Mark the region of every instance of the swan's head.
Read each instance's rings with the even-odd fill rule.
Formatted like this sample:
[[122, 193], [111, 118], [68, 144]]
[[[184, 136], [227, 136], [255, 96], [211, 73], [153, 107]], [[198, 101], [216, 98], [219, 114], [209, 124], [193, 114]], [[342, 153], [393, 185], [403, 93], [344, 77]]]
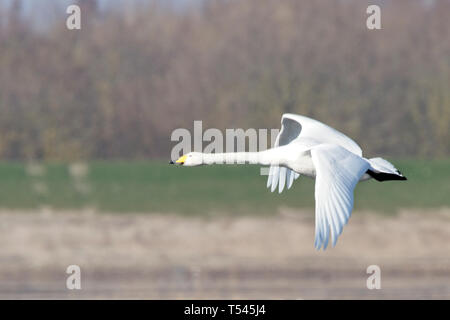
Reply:
[[185, 166], [198, 166], [203, 164], [203, 157], [202, 153], [196, 152], [191, 152], [185, 155], [184, 155], [178, 159], [175, 163], [173, 162], [171, 162], [172, 164], [177, 164]]

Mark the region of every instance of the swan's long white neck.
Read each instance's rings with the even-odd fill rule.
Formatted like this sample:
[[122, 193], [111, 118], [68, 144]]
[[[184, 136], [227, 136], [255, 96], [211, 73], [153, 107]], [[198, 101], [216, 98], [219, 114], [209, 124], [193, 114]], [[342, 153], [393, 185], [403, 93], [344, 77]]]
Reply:
[[220, 153], [216, 153], [210, 154], [206, 153], [202, 154], [203, 156], [203, 164], [249, 164], [272, 165], [281, 165], [285, 163], [286, 159], [283, 152], [279, 152], [281, 148], [277, 148], [275, 149], [271, 149], [259, 152], [242, 152]]

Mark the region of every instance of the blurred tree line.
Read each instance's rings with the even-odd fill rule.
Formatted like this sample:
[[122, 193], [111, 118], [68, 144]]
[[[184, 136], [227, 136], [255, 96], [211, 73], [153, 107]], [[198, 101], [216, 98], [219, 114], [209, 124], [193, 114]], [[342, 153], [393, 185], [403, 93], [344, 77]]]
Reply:
[[[139, 6], [99, 9], [95, 0], [82, 0], [82, 30], [68, 31], [65, 25], [65, 7], [60, 10], [60, 18], [39, 29], [21, 14], [20, 1], [15, 0], [13, 5], [0, 11], [0, 159], [83, 159], [167, 157], [175, 142], [170, 141], [171, 131], [179, 127], [192, 128], [194, 120], [203, 120], [203, 128], [278, 128], [282, 112], [291, 112], [307, 115], [325, 122], [353, 137], [369, 155], [377, 154], [421, 156], [449, 156], [450, 150], [450, 0], [431, 1], [291, 0], [238, 0], [206, 1], [181, 10], [164, 4], [163, 0], [143, 2]], [[378, 2], [381, 6], [382, 30], [366, 29], [367, 6]]]

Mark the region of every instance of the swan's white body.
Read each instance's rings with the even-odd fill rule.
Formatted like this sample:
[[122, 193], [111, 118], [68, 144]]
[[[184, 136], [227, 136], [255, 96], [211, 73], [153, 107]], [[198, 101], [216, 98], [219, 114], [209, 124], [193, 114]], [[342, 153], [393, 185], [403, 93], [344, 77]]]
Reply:
[[349, 218], [353, 207], [353, 191], [358, 181], [365, 180], [375, 177], [378, 181], [389, 180], [407, 180], [390, 162], [381, 158], [367, 159], [362, 156], [362, 150], [353, 140], [336, 130], [320, 122], [307, 117], [293, 114], [284, 114], [281, 121], [282, 127], [280, 132], [276, 139], [274, 148], [259, 152], [218, 153], [214, 154], [190, 153], [180, 158], [177, 162], [189, 166], [205, 164], [232, 163], [244, 163], [270, 165], [267, 187], [282, 192], [285, 186], [289, 189], [293, 183], [301, 174], [315, 179], [315, 199], [316, 203], [315, 218], [315, 248], [326, 248], [331, 234], [332, 246], [336, 244], [337, 240]]

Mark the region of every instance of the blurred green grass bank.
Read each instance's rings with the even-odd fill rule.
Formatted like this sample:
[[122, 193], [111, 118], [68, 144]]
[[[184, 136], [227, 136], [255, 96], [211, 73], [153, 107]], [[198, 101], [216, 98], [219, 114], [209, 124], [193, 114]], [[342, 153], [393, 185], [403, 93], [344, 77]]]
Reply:
[[[36, 164], [0, 163], [0, 208], [9, 209], [36, 209], [48, 207], [56, 209], [71, 209], [92, 208], [96, 210], [121, 213], [132, 212], [167, 212], [188, 215], [240, 214], [276, 214], [278, 207], [305, 208], [314, 208], [314, 184], [312, 180], [301, 176], [290, 190], [285, 190], [282, 194], [272, 193], [266, 188], [266, 176], [261, 176], [259, 166], [207, 166], [188, 168], [173, 166], [159, 162], [92, 162], [73, 164]], [[404, 182], [388, 182], [380, 183], [373, 180], [358, 184], [355, 193], [355, 208], [390, 213], [399, 208], [427, 208], [450, 207], [450, 160], [436, 160], [390, 159], [409, 179]]]

